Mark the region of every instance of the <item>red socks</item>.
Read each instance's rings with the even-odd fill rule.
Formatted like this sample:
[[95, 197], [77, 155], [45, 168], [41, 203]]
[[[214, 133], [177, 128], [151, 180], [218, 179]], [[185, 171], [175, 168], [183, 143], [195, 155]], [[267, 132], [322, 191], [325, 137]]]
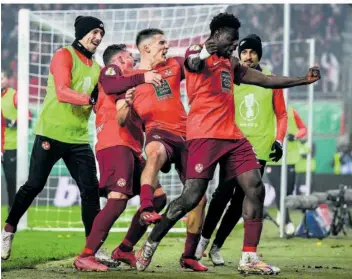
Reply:
[[144, 211], [146, 209], [154, 209], [153, 205], [153, 201], [154, 189], [151, 185], [147, 184], [143, 184], [141, 187], [140, 196], [140, 202], [141, 204], [140, 211]]
[[15, 233], [16, 232], [16, 228], [13, 226], [7, 223], [4, 228], [5, 232]]
[[183, 257], [187, 258], [191, 258], [195, 257], [195, 254], [196, 250], [201, 234], [195, 234], [188, 232], [187, 233], [187, 234], [185, 246], [184, 250]]
[[252, 220], [245, 220], [244, 223], [244, 236], [243, 247], [242, 251], [245, 252], [255, 252], [257, 251], [257, 247], [259, 243], [261, 235], [263, 224], [263, 220], [261, 219], [254, 219]]
[[[119, 247], [121, 251], [125, 252], [129, 252], [133, 250], [133, 246], [141, 239], [143, 235], [147, 230], [147, 226], [141, 226], [139, 221], [141, 212], [139, 209], [134, 216], [133, 218], [129, 229], [124, 240], [122, 242]], [[153, 206], [156, 212], [158, 213], [165, 207], [167, 200], [165, 193], [164, 195], [158, 196], [153, 198]]]
[[125, 209], [127, 204], [128, 199], [108, 199], [106, 206], [99, 213], [96, 217], [93, 224], [92, 230], [89, 236], [87, 237], [86, 246], [84, 250], [81, 255], [84, 257], [94, 255], [101, 246], [105, 240], [111, 228], [114, 223]]

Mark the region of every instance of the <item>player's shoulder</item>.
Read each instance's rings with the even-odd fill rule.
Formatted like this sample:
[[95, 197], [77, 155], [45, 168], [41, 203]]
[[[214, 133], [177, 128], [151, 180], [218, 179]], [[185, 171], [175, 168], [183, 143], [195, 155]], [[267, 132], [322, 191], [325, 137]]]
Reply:
[[177, 65], [181, 67], [183, 67], [184, 61], [185, 60], [184, 57], [178, 56], [173, 56], [175, 57], [171, 57], [167, 59], [167, 64], [172, 65]]
[[72, 59], [72, 56], [69, 50], [65, 47], [62, 47], [58, 49], [54, 52], [54, 56], [52, 57], [63, 59]]

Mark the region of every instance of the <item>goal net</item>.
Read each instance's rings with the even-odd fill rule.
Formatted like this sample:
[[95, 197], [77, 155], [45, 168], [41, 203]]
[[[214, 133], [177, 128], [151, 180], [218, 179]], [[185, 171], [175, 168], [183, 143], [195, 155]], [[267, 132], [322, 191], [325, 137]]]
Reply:
[[[209, 36], [209, 22], [218, 13], [226, 10], [227, 5], [200, 5], [198, 6], [183, 6], [129, 9], [97, 10], [41, 11], [21, 10], [19, 14], [19, 46], [18, 50], [19, 64], [19, 102], [18, 106], [19, 114], [19, 128], [18, 133], [20, 141], [18, 153], [18, 187], [24, 184], [28, 176], [28, 164], [34, 140], [33, 128], [39, 115], [42, 103], [46, 93], [45, 89], [48, 76], [51, 57], [56, 50], [73, 42], [74, 38], [74, 20], [79, 15], [88, 15], [97, 17], [103, 20], [106, 32], [102, 42], [95, 56], [98, 62], [102, 65], [102, 53], [108, 44], [123, 43], [127, 45], [133, 53], [137, 53], [134, 44], [137, 33], [142, 29], [152, 27], [164, 30], [170, 46], [170, 55], [184, 55], [186, 49], [190, 44], [199, 43]], [[20, 223], [18, 228], [27, 228], [49, 230], [83, 230], [80, 213], [80, 197], [78, 188], [61, 159], [54, 167], [43, 190], [35, 200]], [[182, 185], [175, 170], [173, 169], [169, 174], [160, 174], [160, 180], [168, 196], [168, 201], [175, 199], [182, 192]], [[129, 206], [123, 215], [114, 225], [114, 230], [127, 230], [131, 219], [139, 204], [139, 198], [137, 197], [129, 202]], [[90, 120], [90, 138], [93, 150], [95, 142], [94, 114]], [[32, 111], [33, 116], [32, 127], [25, 126], [27, 116], [23, 113], [28, 108]], [[209, 196], [219, 181], [217, 172], [208, 190]], [[182, 88], [182, 99], [187, 111], [188, 105], [183, 83]], [[182, 221], [175, 226], [176, 230], [184, 230], [185, 226]]]

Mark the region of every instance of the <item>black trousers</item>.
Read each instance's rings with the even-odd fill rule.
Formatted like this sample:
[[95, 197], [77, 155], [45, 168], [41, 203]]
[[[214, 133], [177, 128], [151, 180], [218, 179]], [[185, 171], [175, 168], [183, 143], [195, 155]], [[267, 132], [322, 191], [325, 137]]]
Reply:
[[10, 210], [14, 202], [15, 197], [16, 193], [16, 179], [17, 157], [17, 150], [15, 149], [13, 150], [5, 150], [4, 154], [3, 155], [3, 159], [2, 164], [5, 177], [8, 197], [8, 204], [9, 210]]
[[13, 206], [6, 221], [9, 224], [16, 227], [20, 219], [29, 207], [35, 198], [43, 189], [54, 164], [60, 159], [63, 159], [71, 175], [76, 182], [79, 189], [82, 202], [82, 218], [85, 228], [86, 236], [90, 233], [95, 216], [99, 213], [100, 209], [99, 201], [97, 173], [94, 154], [89, 144], [70, 144], [62, 142], [43, 136], [36, 136], [30, 160], [29, 175], [27, 182], [17, 192]]

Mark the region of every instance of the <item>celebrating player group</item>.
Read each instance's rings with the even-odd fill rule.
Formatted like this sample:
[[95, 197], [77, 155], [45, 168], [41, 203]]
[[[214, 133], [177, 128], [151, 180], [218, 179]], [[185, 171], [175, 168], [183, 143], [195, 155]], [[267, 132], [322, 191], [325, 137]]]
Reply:
[[[28, 181], [19, 189], [2, 233], [2, 259], [8, 259], [18, 223], [34, 199], [44, 187], [53, 165], [62, 157], [80, 190], [82, 201], [82, 219], [86, 233], [86, 243], [82, 253], [74, 260], [74, 266], [79, 270], [92, 271], [106, 271], [110, 268], [94, 256], [107, 237], [112, 226], [126, 208], [128, 200], [140, 194], [140, 207], [135, 214], [125, 237], [112, 253], [111, 257], [113, 261], [125, 263], [143, 272], [148, 266], [160, 242], [177, 221], [188, 213], [186, 244], [180, 259], [180, 266], [196, 271], [205, 271], [209, 270], [199, 260], [209, 241], [210, 236], [234, 191], [240, 205], [233, 209], [234, 224], [219, 245], [212, 246], [214, 264], [224, 262], [215, 258], [220, 247], [241, 215], [244, 220], [244, 232], [242, 253], [237, 270], [242, 273], [265, 274], [276, 274], [280, 272], [279, 268], [265, 263], [258, 258], [257, 251], [263, 225], [263, 209], [265, 190], [261, 177], [267, 160], [279, 161], [282, 155], [282, 143], [287, 127], [287, 115], [281, 89], [313, 83], [320, 79], [320, 72], [318, 67], [309, 68], [307, 76], [298, 78], [275, 76], [257, 66], [261, 56], [261, 39], [253, 34], [242, 40], [239, 46], [239, 59], [232, 55], [238, 47], [240, 22], [233, 14], [219, 13], [210, 23], [210, 36], [204, 43], [189, 46], [184, 57], [167, 57], [169, 46], [163, 31], [159, 29], [143, 29], [136, 36], [136, 46], [140, 54], [140, 62], [137, 68], [135, 59], [122, 42], [108, 46], [103, 53], [104, 66], [101, 70], [92, 57], [104, 37], [105, 31], [103, 22], [96, 18], [88, 16], [77, 16], [75, 23], [75, 40], [72, 45], [61, 48], [54, 55], [51, 63], [46, 96], [35, 130], [36, 137], [31, 157]], [[158, 179], [159, 171], [168, 173], [173, 163], [184, 186], [181, 195], [169, 203], [164, 215], [158, 214], [165, 208], [167, 197]], [[255, 93], [266, 113], [256, 129], [258, 137], [252, 141], [253, 131], [240, 121], [238, 102], [244, 102], [248, 108], [253, 102]], [[218, 164], [220, 168], [220, 183], [206, 219], [206, 227], [203, 228], [206, 200], [206, 190]], [[92, 110], [96, 113], [96, 128], [98, 141], [95, 147], [101, 178], [98, 183], [94, 157], [88, 141], [88, 120]], [[185, 79], [190, 109], [188, 116], [181, 101], [180, 82]], [[142, 237], [150, 224], [156, 224], [139, 251], [134, 255], [133, 248]], [[99, 193], [107, 197], [107, 205], [99, 210]], [[213, 219], [211, 213], [220, 203], [220, 208]], [[273, 135], [277, 117], [277, 136]], [[143, 145], [146, 158], [142, 157]], [[204, 228], [211, 233], [204, 234]], [[245, 118], [254, 117], [249, 114]]]

